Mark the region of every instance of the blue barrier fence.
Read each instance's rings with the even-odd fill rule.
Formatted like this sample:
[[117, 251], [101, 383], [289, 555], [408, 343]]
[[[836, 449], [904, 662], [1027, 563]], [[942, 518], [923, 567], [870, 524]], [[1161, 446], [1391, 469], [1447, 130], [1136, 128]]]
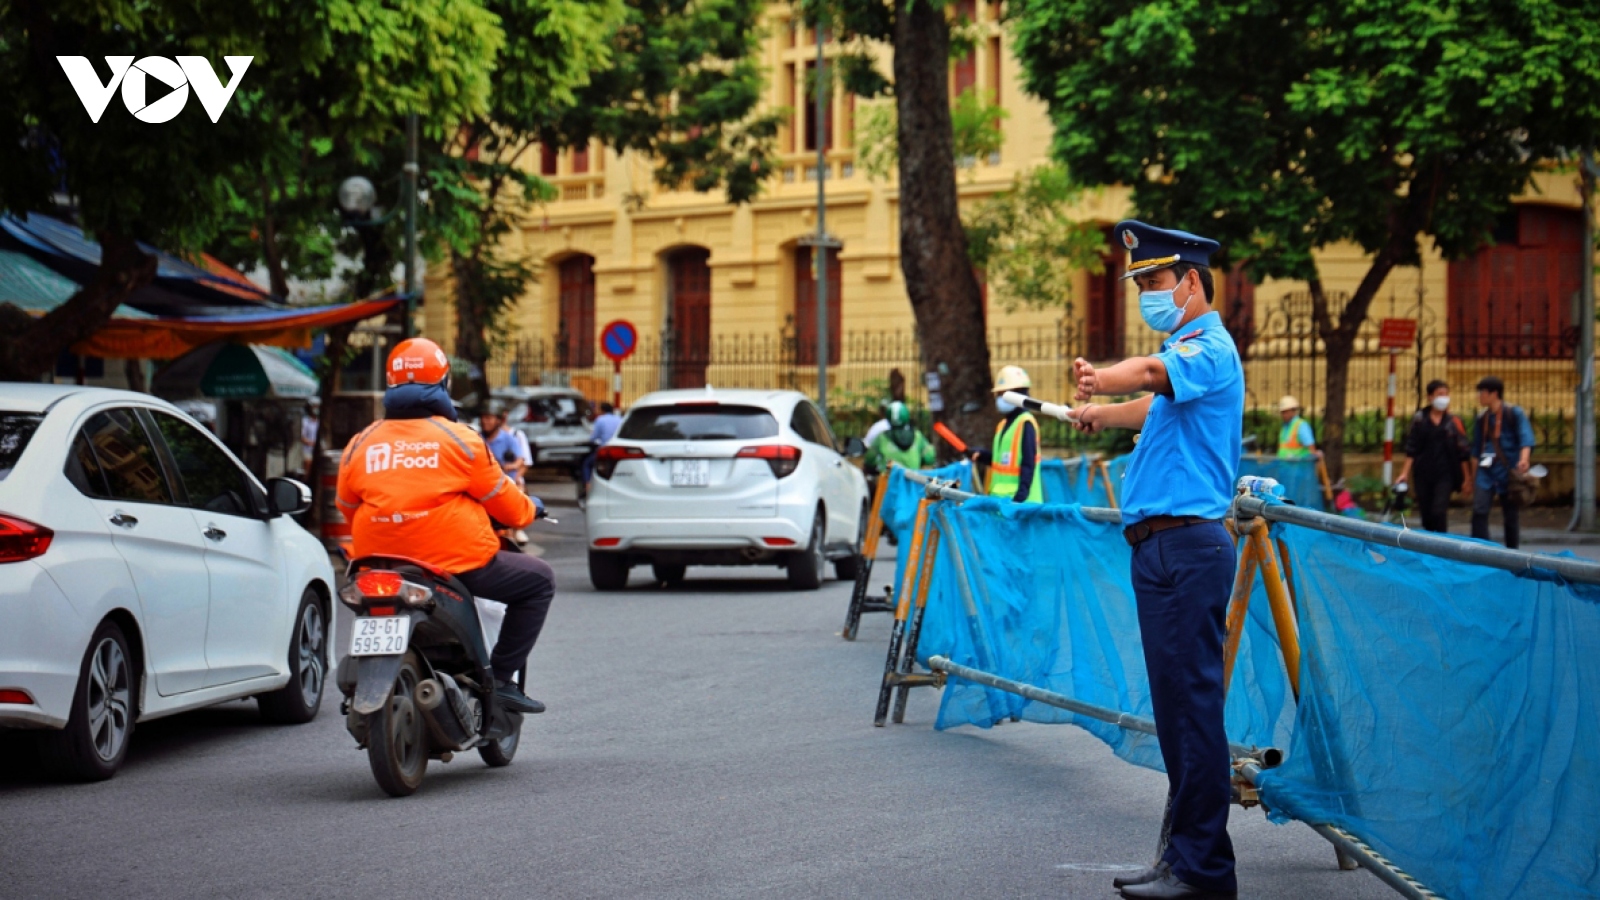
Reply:
[[[1513, 572], [1293, 525], [1274, 524], [1271, 533], [1288, 564], [1298, 617], [1300, 702], [1295, 702], [1260, 576], [1253, 584], [1226, 708], [1228, 736], [1237, 744], [1288, 748], [1284, 766], [1262, 772], [1257, 783], [1274, 820], [1294, 819], [1347, 830], [1444, 897], [1600, 896], [1600, 585], [1572, 583], [1544, 568]], [[1115, 525], [1090, 519], [1078, 505], [1023, 505], [981, 497], [933, 504], [929, 524], [942, 532], [916, 654], [923, 663], [934, 656], [1110, 709], [1148, 718], [1151, 709], [1129, 572], [1129, 550]], [[1120, 758], [1159, 770], [1156, 738], [952, 676], [941, 700], [935, 727], [990, 726], [1007, 718], [1080, 725], [1104, 740]], [[906, 535], [925, 487], [904, 475], [885, 498], [885, 519]], [[1313, 464], [1272, 460], [1271, 466], [1305, 466], [1317, 485]], [[941, 471], [947, 479], [964, 475], [960, 465]]]

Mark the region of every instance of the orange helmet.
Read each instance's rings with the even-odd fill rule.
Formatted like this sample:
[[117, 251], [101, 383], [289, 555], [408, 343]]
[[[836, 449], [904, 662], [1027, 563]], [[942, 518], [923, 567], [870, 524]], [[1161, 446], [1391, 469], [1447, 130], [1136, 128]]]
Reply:
[[412, 338], [400, 342], [391, 352], [388, 358], [386, 382], [389, 388], [408, 383], [437, 384], [444, 382], [450, 372], [449, 360], [440, 347], [432, 341], [424, 338]]

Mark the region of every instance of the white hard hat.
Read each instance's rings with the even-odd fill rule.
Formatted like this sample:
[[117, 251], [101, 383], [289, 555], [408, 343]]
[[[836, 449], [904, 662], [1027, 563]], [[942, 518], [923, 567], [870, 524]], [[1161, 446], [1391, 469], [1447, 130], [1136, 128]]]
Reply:
[[1016, 366], [1005, 366], [999, 372], [991, 392], [998, 394], [1007, 391], [1031, 389], [1031, 379], [1025, 370]]
[[1300, 402], [1293, 395], [1286, 395], [1279, 401], [1278, 409], [1280, 413], [1291, 410], [1296, 410], [1301, 408]]

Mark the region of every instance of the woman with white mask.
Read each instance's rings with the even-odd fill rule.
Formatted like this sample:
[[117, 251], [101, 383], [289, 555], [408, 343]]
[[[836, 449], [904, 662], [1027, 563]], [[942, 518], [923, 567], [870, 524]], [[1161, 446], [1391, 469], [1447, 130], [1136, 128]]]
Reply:
[[1470, 497], [1468, 437], [1462, 421], [1450, 412], [1450, 390], [1446, 381], [1434, 380], [1427, 385], [1428, 403], [1414, 415], [1407, 432], [1404, 448], [1407, 457], [1395, 484], [1410, 483], [1425, 530], [1442, 533], [1448, 532], [1448, 511], [1451, 493], [1464, 488]]

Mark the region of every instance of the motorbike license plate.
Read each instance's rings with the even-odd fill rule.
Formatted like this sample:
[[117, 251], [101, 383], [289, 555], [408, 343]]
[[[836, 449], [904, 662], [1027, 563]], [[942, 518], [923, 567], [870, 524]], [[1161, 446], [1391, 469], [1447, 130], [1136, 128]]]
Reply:
[[411, 620], [409, 616], [381, 616], [355, 618], [349, 656], [380, 656], [404, 654], [408, 648]]
[[671, 483], [672, 487], [703, 487], [709, 485], [709, 459], [672, 459], [670, 463], [670, 471]]

